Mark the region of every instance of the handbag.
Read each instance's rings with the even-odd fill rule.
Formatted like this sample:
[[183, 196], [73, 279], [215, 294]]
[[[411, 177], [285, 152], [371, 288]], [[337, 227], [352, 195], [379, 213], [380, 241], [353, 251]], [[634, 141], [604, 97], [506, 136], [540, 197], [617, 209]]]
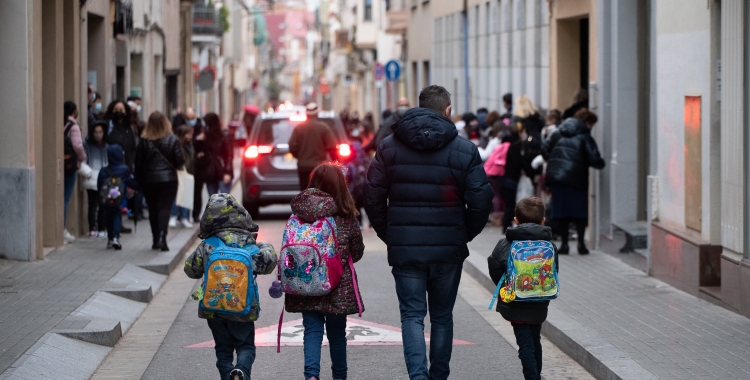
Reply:
[[195, 183], [194, 176], [190, 174], [184, 169], [177, 170], [178, 184], [178, 188], [175, 202], [177, 206], [187, 209], [192, 209], [194, 200], [194, 189]]
[[533, 196], [535, 191], [534, 186], [530, 178], [523, 174], [522, 174], [518, 181], [518, 185], [516, 193], [516, 202], [518, 202], [522, 199], [528, 197]]

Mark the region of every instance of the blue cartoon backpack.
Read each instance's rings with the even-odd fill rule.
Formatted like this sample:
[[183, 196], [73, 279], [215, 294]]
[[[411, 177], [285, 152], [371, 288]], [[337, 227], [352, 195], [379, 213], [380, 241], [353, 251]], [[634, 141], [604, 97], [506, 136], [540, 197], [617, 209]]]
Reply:
[[225, 244], [223, 240], [216, 235], [204, 240], [206, 244], [213, 246], [214, 250], [208, 255], [203, 281], [203, 298], [198, 306], [202, 310], [219, 314], [242, 316], [253, 314], [257, 319], [260, 309], [260, 302], [254, 269], [253, 256], [259, 253], [259, 248], [254, 243], [241, 248], [235, 244]]
[[499, 295], [502, 302], [509, 303], [513, 301], [528, 302], [546, 301], [557, 298], [559, 291], [559, 286], [554, 246], [548, 241], [538, 240], [540, 241], [515, 241], [511, 244], [506, 271], [498, 283], [491, 302], [488, 308], [491, 310]]

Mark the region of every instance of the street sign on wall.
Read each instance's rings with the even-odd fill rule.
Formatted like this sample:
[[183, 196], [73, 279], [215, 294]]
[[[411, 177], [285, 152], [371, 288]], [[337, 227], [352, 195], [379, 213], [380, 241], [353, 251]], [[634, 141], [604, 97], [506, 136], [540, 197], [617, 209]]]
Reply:
[[385, 66], [385, 76], [388, 81], [394, 82], [399, 80], [401, 72], [401, 68], [399, 63], [395, 60], [390, 60], [392, 61], [387, 62]]
[[374, 71], [375, 79], [379, 81], [383, 79], [384, 73], [384, 66], [379, 62], [378, 61], [375, 65]]

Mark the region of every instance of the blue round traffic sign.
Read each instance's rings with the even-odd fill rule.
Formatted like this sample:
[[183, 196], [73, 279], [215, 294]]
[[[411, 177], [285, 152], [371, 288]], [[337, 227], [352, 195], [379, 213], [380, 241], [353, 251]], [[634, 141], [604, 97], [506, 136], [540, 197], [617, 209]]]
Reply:
[[385, 64], [385, 76], [387, 80], [393, 82], [397, 81], [400, 77], [401, 69], [400, 64], [395, 60], [391, 60]]

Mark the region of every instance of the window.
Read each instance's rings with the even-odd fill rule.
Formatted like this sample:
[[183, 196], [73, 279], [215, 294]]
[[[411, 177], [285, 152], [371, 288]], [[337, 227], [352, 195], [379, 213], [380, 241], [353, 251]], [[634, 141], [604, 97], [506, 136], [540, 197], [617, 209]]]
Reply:
[[364, 0], [364, 21], [372, 21], [372, 0]]

